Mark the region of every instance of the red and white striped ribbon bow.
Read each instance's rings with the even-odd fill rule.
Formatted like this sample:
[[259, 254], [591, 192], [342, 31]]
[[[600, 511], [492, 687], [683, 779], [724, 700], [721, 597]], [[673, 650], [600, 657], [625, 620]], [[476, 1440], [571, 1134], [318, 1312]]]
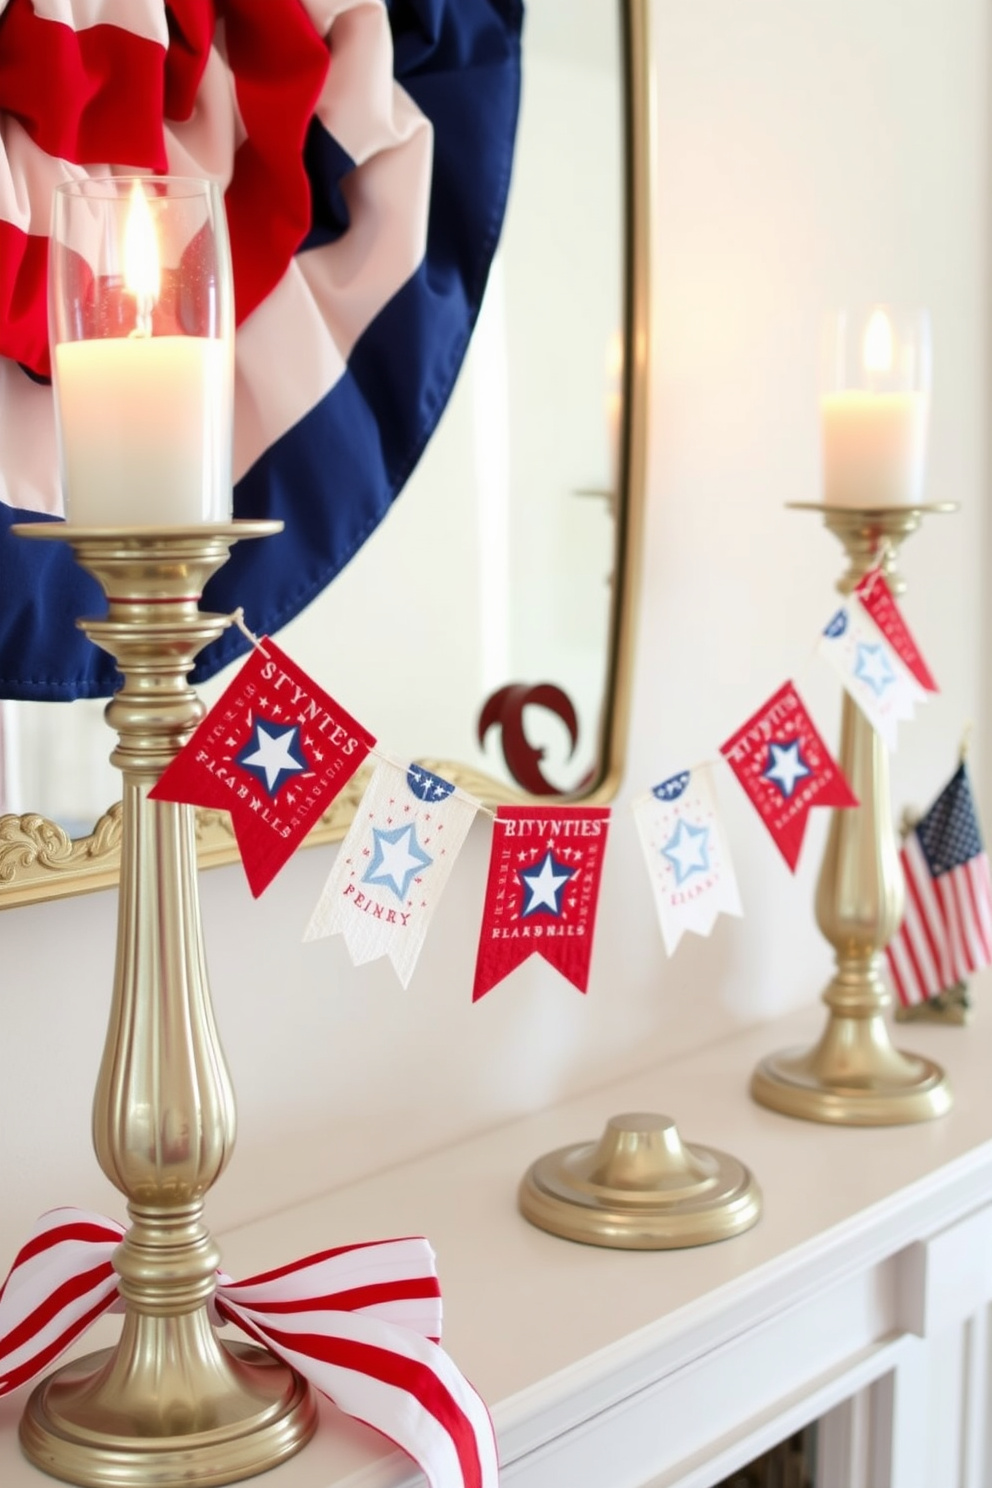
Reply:
[[[217, 1321], [234, 1323], [290, 1364], [344, 1412], [372, 1426], [409, 1454], [422, 1469], [433, 1488], [497, 1488], [498, 1466], [494, 1430], [485, 1404], [440, 1346], [441, 1298], [432, 1251], [425, 1238], [415, 1237], [354, 1245], [325, 1251], [237, 1283], [219, 1272], [214, 1304]], [[126, 1231], [111, 1219], [73, 1208], [60, 1208], [43, 1215], [17, 1256], [0, 1293], [0, 1397], [37, 1376], [103, 1314], [121, 1306], [111, 1257]]]

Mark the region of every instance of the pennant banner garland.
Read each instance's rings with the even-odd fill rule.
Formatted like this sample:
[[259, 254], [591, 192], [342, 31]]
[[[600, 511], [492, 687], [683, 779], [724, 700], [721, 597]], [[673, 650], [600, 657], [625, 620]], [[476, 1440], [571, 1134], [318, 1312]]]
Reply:
[[796, 869], [805, 831], [807, 815], [814, 806], [853, 807], [859, 804], [823, 741], [791, 681], [786, 683], [720, 748], [792, 871]]
[[472, 1001], [479, 1000], [533, 953], [539, 954], [584, 994], [588, 981], [596, 912], [610, 812], [609, 808], [534, 806], [501, 806], [496, 813]]
[[430, 922], [479, 805], [439, 776], [414, 764], [404, 769], [385, 759], [378, 764], [337, 856], [304, 936], [307, 941], [342, 933], [354, 965], [388, 955], [404, 988], [409, 984]]
[[721, 912], [740, 916], [741, 909], [737, 885], [709, 766], [704, 764], [667, 779], [633, 802], [635, 819], [650, 877], [666, 951], [673, 954], [685, 930], [707, 937]]
[[249, 885], [255, 898], [261, 894], [367, 756], [376, 740], [267, 638], [254, 649], [234, 679], [150, 792], [152, 798], [229, 810]]
[[[267, 638], [256, 649], [151, 792], [152, 797], [229, 810], [252, 894], [258, 897], [375, 746], [375, 739]], [[309, 942], [341, 933], [354, 965], [388, 956], [404, 988], [411, 980], [435, 910], [481, 803], [428, 769], [381, 756], [304, 933]], [[586, 992], [610, 809], [546, 804], [502, 807], [496, 812], [472, 999], [477, 1002], [535, 952]], [[686, 930], [706, 937], [721, 913], [740, 916], [742, 906], [709, 763], [670, 777], [632, 802], [667, 954], [673, 954]], [[859, 805], [790, 680], [724, 743], [720, 749], [792, 872], [796, 871], [810, 809]], [[897, 721], [911, 717], [914, 704], [937, 688], [880, 570], [868, 575], [825, 628], [818, 647], [877, 730], [891, 746]]]

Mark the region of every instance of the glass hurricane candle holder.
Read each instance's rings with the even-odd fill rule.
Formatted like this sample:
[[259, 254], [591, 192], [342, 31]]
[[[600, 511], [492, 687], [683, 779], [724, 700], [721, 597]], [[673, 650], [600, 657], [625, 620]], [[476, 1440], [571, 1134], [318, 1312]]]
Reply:
[[69, 181], [55, 188], [49, 274], [49, 319], [56, 415], [66, 514], [73, 524], [102, 527], [184, 525], [230, 521], [233, 408], [233, 296], [229, 246], [222, 196], [212, 181], [171, 177], [107, 177]]
[[930, 392], [931, 356], [928, 312], [876, 305], [862, 312], [838, 311], [826, 317], [823, 332], [821, 379], [821, 419], [823, 500], [826, 505], [867, 510], [903, 506], [916, 507], [923, 503]]

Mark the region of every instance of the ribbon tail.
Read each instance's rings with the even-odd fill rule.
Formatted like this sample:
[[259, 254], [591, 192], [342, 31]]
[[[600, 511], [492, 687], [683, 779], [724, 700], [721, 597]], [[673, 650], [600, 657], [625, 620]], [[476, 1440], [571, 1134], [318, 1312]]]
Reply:
[[498, 1488], [498, 1462], [494, 1429], [484, 1402], [441, 1347], [409, 1329], [360, 1313], [317, 1312], [270, 1316], [244, 1308], [225, 1295], [218, 1298], [221, 1311], [327, 1395], [342, 1412], [376, 1429], [416, 1461], [432, 1488]]
[[118, 1278], [111, 1259], [125, 1231], [111, 1221], [82, 1210], [63, 1208], [42, 1216], [28, 1241], [20, 1250], [0, 1291], [0, 1397], [37, 1377], [106, 1312], [112, 1309], [118, 1300]]

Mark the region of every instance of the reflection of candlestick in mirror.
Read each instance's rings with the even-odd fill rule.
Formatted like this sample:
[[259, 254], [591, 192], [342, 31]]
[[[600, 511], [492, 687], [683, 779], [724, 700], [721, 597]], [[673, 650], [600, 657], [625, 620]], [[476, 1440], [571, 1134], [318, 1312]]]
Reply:
[[925, 312], [902, 313], [875, 307], [863, 322], [844, 313], [829, 319], [825, 341], [827, 358], [821, 407], [824, 502], [833, 506], [867, 508], [919, 505], [923, 499], [929, 400], [929, 337]]
[[99, 526], [166, 525], [225, 521], [230, 515], [231, 416], [233, 388], [229, 293], [223, 288], [227, 240], [222, 207], [211, 216], [206, 183], [147, 180], [147, 196], [139, 180], [88, 181], [89, 194], [57, 192], [52, 246], [53, 260], [52, 343], [63, 480], [68, 514], [74, 523]]

